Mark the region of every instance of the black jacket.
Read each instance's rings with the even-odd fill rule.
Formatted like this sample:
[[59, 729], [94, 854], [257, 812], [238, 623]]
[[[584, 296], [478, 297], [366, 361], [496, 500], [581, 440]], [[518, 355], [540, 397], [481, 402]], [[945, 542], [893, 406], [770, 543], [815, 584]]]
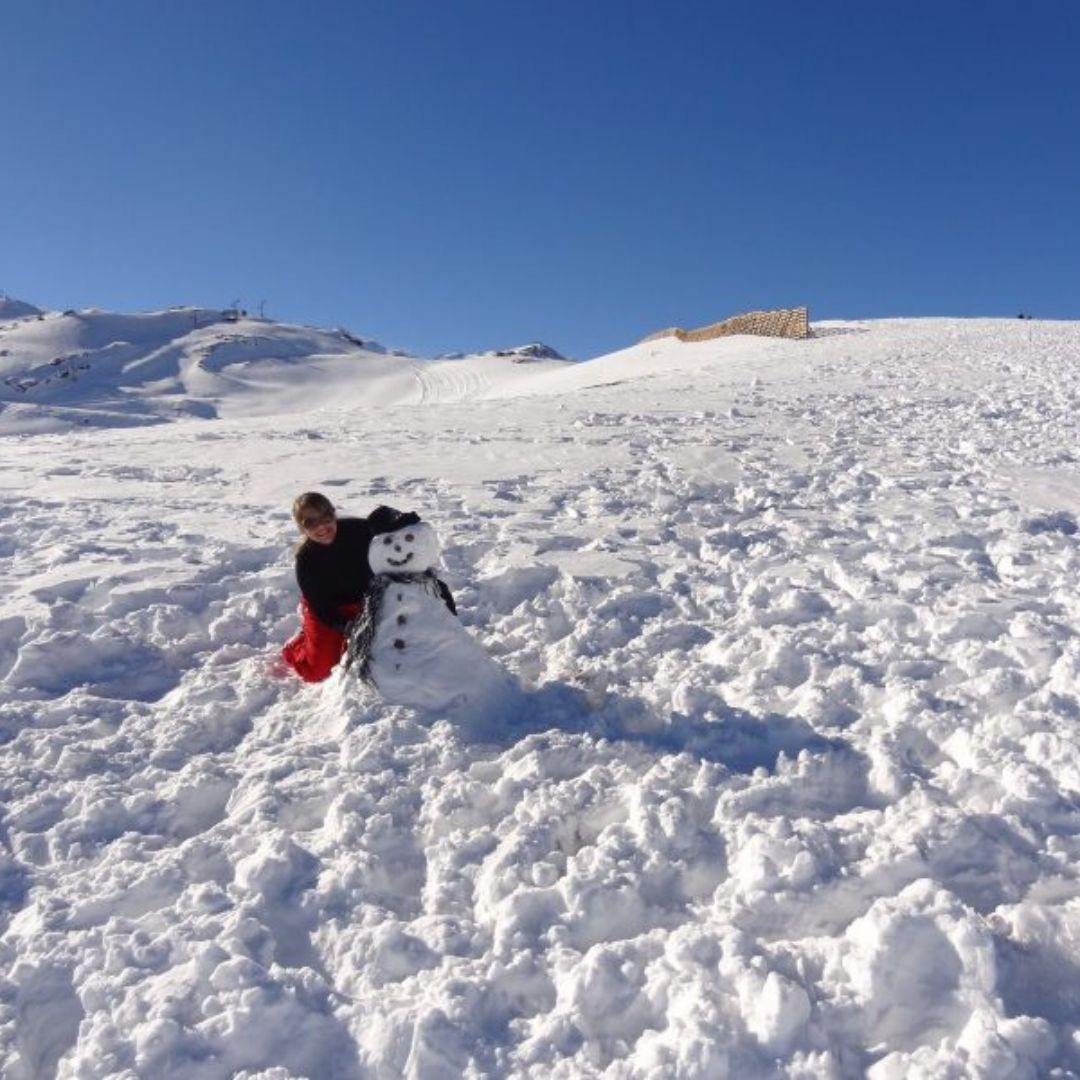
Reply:
[[325, 624], [341, 631], [347, 623], [339, 608], [344, 604], [363, 602], [373, 577], [368, 560], [368, 550], [375, 531], [367, 519], [342, 518], [337, 521], [337, 533], [331, 545], [321, 545], [307, 538], [296, 554], [296, 574], [300, 590], [318, 619]]

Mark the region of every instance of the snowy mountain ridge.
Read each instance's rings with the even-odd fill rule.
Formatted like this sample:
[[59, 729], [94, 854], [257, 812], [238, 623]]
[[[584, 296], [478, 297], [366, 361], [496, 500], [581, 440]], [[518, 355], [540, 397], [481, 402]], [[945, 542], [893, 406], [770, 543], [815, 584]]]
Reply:
[[7, 300], [0, 316], [0, 434], [63, 429], [73, 426], [129, 426], [178, 419], [297, 412], [333, 403], [384, 404], [454, 400], [477, 395], [507, 378], [501, 359], [529, 363], [532, 370], [567, 361], [550, 347], [534, 344], [438, 362], [410, 356], [357, 336], [345, 329], [325, 330], [252, 318], [234, 309], [178, 308], [129, 316], [91, 309], [47, 314], [31, 305]]
[[42, 310], [31, 304], [19, 300], [0, 292], [0, 321], [30, 317], [44, 314]]

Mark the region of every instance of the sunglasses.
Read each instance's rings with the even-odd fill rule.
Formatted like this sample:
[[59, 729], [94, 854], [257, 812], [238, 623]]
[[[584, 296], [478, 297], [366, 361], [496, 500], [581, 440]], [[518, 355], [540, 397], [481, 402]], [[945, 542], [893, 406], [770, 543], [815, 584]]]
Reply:
[[312, 530], [335, 521], [335, 515], [332, 511], [318, 516], [301, 518], [301, 527], [306, 530]]

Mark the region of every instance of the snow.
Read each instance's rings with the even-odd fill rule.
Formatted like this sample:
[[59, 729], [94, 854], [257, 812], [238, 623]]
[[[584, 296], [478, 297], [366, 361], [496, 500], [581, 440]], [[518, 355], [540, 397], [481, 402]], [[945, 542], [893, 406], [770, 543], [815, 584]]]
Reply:
[[8, 296], [0, 292], [0, 320], [14, 320], [29, 317], [36, 317], [43, 314], [42, 310], [33, 305]]
[[0, 435], [70, 430], [74, 426], [131, 426], [187, 418], [295, 415], [324, 406], [418, 404], [475, 398], [515, 378], [514, 365], [525, 364], [532, 375], [571, 364], [545, 345], [533, 345], [439, 362], [397, 354], [342, 329], [328, 331], [249, 318], [231, 310], [180, 308], [131, 316], [91, 310], [46, 314], [30, 320], [13, 317], [38, 308], [8, 300], [0, 310]]
[[[483, 356], [439, 361], [397, 356], [340, 334], [183, 310], [139, 316], [81, 313], [0, 320], [3, 377], [34, 379], [59, 355], [75, 375], [4, 392], [0, 521], [0, 1069], [4, 1078], [719, 1077], [1040, 1077], [1080, 1073], [1080, 749], [1080, 441], [1080, 324], [936, 319], [820, 324], [810, 341], [651, 342], [584, 363]], [[493, 728], [388, 705], [350, 675], [312, 686], [273, 674], [272, 658], [297, 625], [289, 503], [302, 489], [324, 490], [344, 512], [366, 513], [380, 502], [418, 511], [436, 527], [464, 629], [524, 689]]]

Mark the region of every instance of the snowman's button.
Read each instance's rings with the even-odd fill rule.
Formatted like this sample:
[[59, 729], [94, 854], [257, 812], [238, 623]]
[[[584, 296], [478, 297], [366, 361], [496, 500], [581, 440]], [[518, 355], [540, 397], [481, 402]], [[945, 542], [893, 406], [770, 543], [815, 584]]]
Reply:
[[399, 638], [394, 640], [393, 644], [395, 649], [402, 650], [407, 646], [404, 640]]
[[407, 622], [407, 618], [405, 614], [399, 614], [396, 621], [398, 625], [405, 625]]

